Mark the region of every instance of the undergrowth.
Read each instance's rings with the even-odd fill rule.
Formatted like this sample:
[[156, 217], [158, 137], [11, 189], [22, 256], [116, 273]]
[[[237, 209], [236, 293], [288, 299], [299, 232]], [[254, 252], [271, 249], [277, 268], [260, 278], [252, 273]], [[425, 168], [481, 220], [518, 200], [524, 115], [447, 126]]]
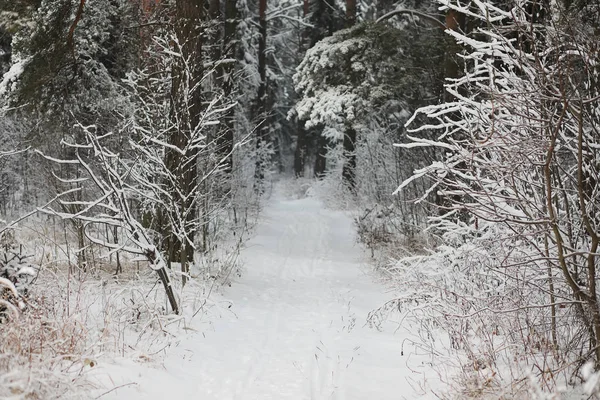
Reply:
[[[164, 294], [155, 274], [144, 260], [133, 258], [125, 253], [120, 254], [121, 272], [116, 275], [116, 255], [96, 246], [87, 246], [88, 261], [84, 269], [78, 267], [72, 232], [41, 224], [26, 225], [4, 237], [4, 252], [0, 256], [4, 281], [0, 281], [0, 294], [5, 303], [0, 303], [0, 384], [0, 399], [87, 399], [94, 393], [103, 393], [110, 389], [88, 374], [99, 366], [109, 366], [117, 357], [158, 365], [168, 350], [181, 336], [194, 332], [193, 325], [203, 317], [219, 311], [217, 304], [210, 300], [210, 295], [224, 287], [243, 272], [238, 257], [239, 251], [245, 240], [250, 225], [242, 220], [226, 234], [221, 234], [209, 251], [198, 255], [190, 274], [191, 278], [183, 289], [177, 266], [173, 266], [173, 284], [182, 308], [181, 315], [171, 314]], [[256, 209], [245, 211], [254, 216]]]

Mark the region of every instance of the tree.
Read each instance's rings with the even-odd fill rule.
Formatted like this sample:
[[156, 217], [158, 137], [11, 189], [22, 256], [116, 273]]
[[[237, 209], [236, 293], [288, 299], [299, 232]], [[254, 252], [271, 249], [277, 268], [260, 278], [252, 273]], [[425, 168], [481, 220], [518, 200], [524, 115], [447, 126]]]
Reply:
[[3, 12], [0, 15], [0, 77], [10, 68], [12, 53], [12, 38], [19, 30], [27, 26], [31, 19], [31, 15], [36, 7], [39, 5], [37, 0], [24, 0], [20, 1], [0, 0], [0, 8]]
[[[210, 234], [209, 227], [215, 220], [215, 213], [222, 211], [230, 193], [234, 144], [228, 142], [233, 139], [231, 127], [234, 104], [230, 96], [224, 97], [223, 85], [230, 85], [232, 77], [224, 76], [223, 64], [233, 63], [231, 59], [214, 59], [221, 56], [221, 26], [217, 9], [209, 10], [214, 20], [202, 21], [203, 10], [199, 12], [200, 2], [178, 4], [172, 25], [166, 25], [154, 31], [153, 42], [148, 48], [142, 69], [132, 71], [124, 81], [125, 89], [132, 107], [121, 129], [130, 140], [129, 160], [143, 161], [149, 167], [139, 170], [141, 182], [153, 182], [148, 187], [139, 190], [136, 200], [146, 228], [161, 233], [156, 245], [164, 254], [169, 268], [172, 263], [180, 263], [183, 284], [189, 277], [189, 269], [195, 254], [210, 251]], [[160, 18], [161, 12], [173, 10], [157, 10], [156, 18]], [[218, 2], [212, 2], [213, 7], [218, 8]]]
[[202, 109], [203, 45], [202, 24], [204, 16], [203, 2], [195, 0], [177, 0], [175, 6], [174, 31], [175, 29], [176, 51], [182, 56], [173, 60], [171, 76], [170, 119], [173, 123], [167, 139], [169, 146], [165, 155], [165, 162], [176, 183], [177, 196], [173, 205], [165, 211], [177, 214], [168, 216], [171, 221], [175, 221], [178, 216], [183, 216], [183, 220], [177, 222], [182, 225], [176, 234], [172, 225], [163, 232], [163, 236], [169, 243], [169, 259], [180, 263], [184, 285], [189, 273], [189, 263], [193, 261], [195, 245], [194, 240], [197, 228], [196, 224], [198, 209], [194, 198], [196, 194], [198, 159], [198, 144], [195, 139], [199, 133]]
[[343, 179], [352, 189], [355, 185], [356, 160], [355, 156], [356, 142], [360, 140], [359, 130], [370, 135], [371, 123], [380, 122], [391, 116], [394, 120], [398, 115], [406, 115], [405, 110], [415, 109], [435, 96], [439, 79], [439, 71], [422, 67], [421, 57], [436, 57], [439, 53], [439, 44], [435, 42], [435, 32], [427, 39], [418, 32], [393, 28], [383, 23], [362, 23], [350, 29], [340, 31], [318, 43], [308, 51], [294, 78], [297, 92], [301, 95], [296, 107], [299, 118], [305, 120], [308, 128], [320, 125], [330, 128], [323, 133], [334, 141], [342, 142], [345, 152]]
[[[308, 133], [304, 126], [303, 122], [294, 116], [291, 116], [296, 124], [297, 137], [296, 138], [296, 144], [294, 154], [294, 175], [299, 178], [304, 176], [305, 170], [306, 160], [308, 156]], [[308, 49], [309, 43], [309, 28], [304, 26], [301, 30], [298, 51], [304, 53]], [[309, 13], [309, 7], [310, 3], [309, 0], [303, 0], [302, 16], [303, 20], [307, 20]]]
[[[84, 172], [84, 176], [76, 179], [89, 181], [97, 189], [97, 198], [77, 201], [80, 207], [76, 213], [71, 212], [69, 208], [60, 207], [67, 212], [55, 210], [50, 204], [39, 210], [66, 219], [76, 219], [82, 226], [82, 231], [91, 242], [118, 251], [125, 251], [145, 257], [152, 269], [156, 271], [163, 286], [172, 311], [177, 314], [181, 311], [174, 293], [165, 259], [153, 242], [152, 235], [137, 219], [131, 205], [131, 193], [148, 192], [156, 195], [156, 183], [146, 180], [147, 175], [143, 172], [147, 165], [143, 162], [137, 166], [141, 171], [133, 171], [137, 167], [110, 150], [111, 145], [110, 141], [112, 132], [98, 137], [95, 126], [79, 126], [86, 138], [78, 143], [63, 143], [74, 151], [74, 159], [67, 160], [44, 156], [52, 163], [71, 165], [77, 163]], [[97, 225], [108, 225], [122, 230], [127, 238], [127, 243], [115, 244], [109, 242], [104, 238], [98, 238], [94, 233]], [[163, 159], [148, 159], [153, 152], [137, 147], [142, 156], [146, 154], [146, 162], [154, 161], [164, 166]], [[94, 164], [88, 160], [90, 151], [94, 154], [93, 158]], [[68, 205], [72, 202], [60, 200], [60, 205]], [[77, 186], [69, 192], [81, 191], [81, 187]], [[134, 148], [137, 143], [133, 142]]]
[[[307, 36], [310, 38], [310, 49], [319, 41], [326, 37], [330, 36], [343, 27], [339, 9], [336, 3], [330, 0], [316, 0], [312, 2], [308, 0], [309, 8], [309, 21], [314, 27]], [[316, 128], [311, 131], [312, 136], [316, 136], [315, 150], [316, 154], [314, 169], [314, 176], [319, 178], [325, 175], [326, 170], [327, 148], [329, 144], [326, 136], [321, 134], [322, 127]]]
[[259, 28], [258, 51], [258, 67], [259, 83], [255, 106], [255, 115], [259, 120], [258, 124], [256, 141], [257, 158], [255, 170], [255, 183], [257, 192], [261, 193], [266, 165], [266, 159], [269, 141], [269, 117], [267, 93], [268, 88], [267, 71], [267, 56], [266, 52], [267, 40], [267, 0], [258, 0], [259, 11], [258, 16]]
[[[466, 78], [448, 80], [446, 87], [451, 99], [441, 104], [424, 107], [415, 114], [430, 117], [426, 125], [415, 127], [413, 132], [438, 128], [438, 140], [415, 137], [403, 147], [429, 146], [443, 149], [444, 158], [419, 171], [402, 185], [399, 190], [415, 179], [426, 176], [433, 184], [427, 191], [438, 191], [448, 202], [439, 205], [441, 217], [437, 218], [435, 226], [453, 250], [460, 254], [474, 248], [487, 250], [486, 268], [466, 262], [464, 266], [471, 276], [481, 276], [480, 287], [500, 279], [504, 293], [510, 292], [514, 303], [504, 304], [510, 319], [487, 329], [512, 326], [499, 334], [510, 340], [516, 321], [538, 341], [549, 343], [565, 357], [562, 365], [572, 361], [579, 365], [589, 359], [600, 365], [600, 312], [597, 289], [599, 215], [597, 182], [600, 175], [597, 150], [598, 146], [598, 55], [596, 51], [598, 16], [583, 5], [552, 4], [527, 1], [500, 7], [490, 2], [481, 2], [475, 11], [457, 2], [445, 2], [444, 6], [453, 12], [470, 15], [482, 27], [468, 36], [456, 30], [448, 30], [449, 34], [469, 51], [464, 54]], [[474, 295], [472, 304], [461, 312], [468, 314], [486, 307], [497, 310], [505, 303], [476, 302]], [[533, 309], [539, 324], [547, 327], [540, 331], [530, 324]], [[556, 305], [562, 298], [568, 305]]]
[[[130, 49], [137, 41], [133, 35], [126, 40], [121, 41], [133, 16], [133, 9], [128, 1], [103, 0], [88, 4], [84, 1], [73, 2], [69, 0], [43, 0], [32, 14], [32, 24], [21, 24], [12, 41], [12, 67], [4, 76], [0, 91], [14, 111], [13, 116], [37, 121], [27, 140], [42, 151], [68, 158], [67, 149], [60, 145], [62, 139], [77, 135], [72, 129], [74, 122], [96, 123], [99, 129], [109, 129], [117, 123], [117, 116], [114, 110], [123, 107], [123, 101], [118, 82], [124, 75], [124, 71], [136, 61], [130, 55]], [[79, 185], [76, 180], [81, 171], [76, 165], [55, 166], [40, 159], [41, 171], [47, 171], [45, 193], [45, 198], [52, 198], [55, 194], [67, 191], [68, 186]], [[81, 226], [78, 221], [73, 221], [73, 227], [78, 239], [77, 261], [80, 268], [85, 269], [87, 264], [84, 238]], [[67, 211], [74, 213], [78, 212], [78, 202], [82, 201], [86, 191], [68, 192], [72, 198]], [[55, 177], [68, 174], [73, 178], [68, 184]]]
[[[344, 130], [343, 143], [344, 155], [345, 159], [342, 174], [343, 180], [350, 189], [354, 190], [356, 186], [355, 176], [356, 162], [356, 129], [350, 124], [346, 124]], [[353, 27], [356, 21], [356, 0], [346, 0], [346, 28], [350, 28]]]
[[[223, 87], [223, 94], [224, 98], [229, 99], [234, 95], [235, 83], [234, 79], [237, 63], [237, 45], [238, 41], [237, 34], [238, 18], [237, 0], [225, 0], [225, 8], [224, 17], [225, 19], [223, 32], [222, 53], [224, 60], [220, 65], [220, 75]], [[229, 155], [227, 160], [226, 172], [231, 173], [233, 169], [233, 149], [235, 125], [234, 123], [235, 113], [235, 108], [231, 108], [224, 117], [225, 129], [226, 130], [222, 137], [220, 145], [222, 154]]]

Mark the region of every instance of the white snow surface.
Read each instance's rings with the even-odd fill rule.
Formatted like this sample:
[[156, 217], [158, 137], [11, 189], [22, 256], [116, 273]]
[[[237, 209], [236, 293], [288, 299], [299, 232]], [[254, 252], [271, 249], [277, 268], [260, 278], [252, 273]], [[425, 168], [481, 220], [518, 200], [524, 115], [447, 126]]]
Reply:
[[207, 324], [206, 318], [170, 349], [159, 367], [123, 359], [111, 365], [98, 366], [92, 374], [107, 387], [98, 392], [102, 399], [126, 399], [273, 400], [289, 399], [386, 400], [434, 398], [418, 388], [424, 384], [429, 386], [427, 368], [428, 356], [401, 355], [402, 339], [406, 336], [395, 332], [397, 325], [385, 323], [377, 329], [367, 325], [367, 314], [391, 298], [384, 285], [378, 282], [368, 263], [368, 259], [355, 239], [355, 229], [348, 213], [326, 209], [318, 198], [286, 199], [281, 190], [276, 189], [264, 211], [255, 233], [242, 252], [244, 272], [223, 295], [213, 295], [216, 304], [230, 304]]

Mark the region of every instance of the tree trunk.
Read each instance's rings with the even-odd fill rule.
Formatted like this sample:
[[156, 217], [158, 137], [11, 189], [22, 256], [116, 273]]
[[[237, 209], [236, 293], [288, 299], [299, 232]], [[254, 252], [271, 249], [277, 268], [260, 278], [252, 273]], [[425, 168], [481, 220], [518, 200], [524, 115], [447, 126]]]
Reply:
[[356, 154], [355, 149], [356, 135], [356, 131], [349, 123], [346, 127], [346, 131], [344, 137], [343, 143], [344, 155], [345, 160], [342, 173], [342, 177], [345, 184], [352, 190], [354, 190], [356, 186]]
[[163, 286], [168, 300], [172, 310], [175, 314], [179, 314], [180, 310], [174, 293], [166, 266], [164, 261], [156, 251], [148, 251], [146, 254], [147, 259], [156, 271]]
[[[225, 99], [229, 99], [233, 95], [234, 83], [234, 74], [236, 65], [233, 61], [236, 57], [237, 40], [236, 36], [238, 19], [237, 0], [225, 0], [225, 19], [224, 24], [223, 47], [222, 53], [227, 62], [222, 64], [220, 73], [224, 97]], [[226, 157], [224, 169], [229, 175], [233, 170], [233, 145], [235, 124], [234, 126], [235, 111], [233, 107], [226, 112], [223, 118], [224, 126], [224, 132], [219, 139], [218, 144], [222, 157]]]
[[[297, 120], [297, 139], [294, 157], [294, 173], [296, 177], [303, 177], [306, 162], [308, 147], [308, 133], [302, 121]], [[302, 31], [300, 51], [302, 54], [307, 50], [310, 45], [310, 33], [309, 28], [304, 28]], [[303, 18], [305, 19], [309, 16], [310, 5], [309, 0], [303, 0]]]
[[349, 28], [355, 25], [356, 19], [356, 0], [346, 0], [346, 28]]
[[[351, 123], [347, 123], [345, 129], [345, 133], [343, 141], [343, 152], [345, 160], [342, 173], [342, 177], [345, 184], [353, 191], [356, 185], [355, 175], [356, 163], [356, 150], [355, 146], [356, 140], [356, 131]], [[355, 24], [356, 20], [356, 0], [346, 0], [346, 27], [349, 28]]]
[[[461, 50], [461, 46], [453, 40], [448, 45], [445, 52], [444, 69], [444, 75], [446, 79], [454, 79], [459, 77], [460, 71], [459, 59], [457, 55]], [[448, 10], [445, 19], [445, 23], [446, 29], [456, 31], [464, 31], [466, 20], [465, 15], [454, 10]], [[445, 91], [444, 96], [444, 101], [451, 101], [452, 95]]]
[[266, 16], [267, 4], [267, 0], [259, 0], [259, 38], [258, 61], [258, 69], [260, 80], [256, 105], [256, 115], [259, 119], [259, 125], [256, 131], [257, 135], [256, 145], [257, 152], [256, 171], [255, 169], [256, 188], [258, 192], [262, 192], [262, 184], [264, 180], [265, 167], [265, 149], [268, 143], [268, 135], [267, 110], [267, 89], [266, 66], [267, 21]]
[[314, 175], [316, 178], [320, 178], [324, 176], [326, 170], [326, 166], [327, 148], [328, 140], [320, 133], [317, 138], [317, 151], [315, 160]]
[[303, 122], [297, 120], [297, 140], [295, 152], [294, 157], [294, 173], [297, 178], [304, 176], [304, 172], [306, 156], [307, 148], [307, 133], [305, 128]]
[[169, 138], [169, 144], [182, 151], [168, 151], [166, 155], [166, 164], [173, 177], [173, 195], [177, 196], [171, 210], [172, 216], [171, 221], [177, 221], [181, 218], [183, 232], [179, 232], [179, 238], [173, 235], [169, 238], [173, 243], [171, 256], [171, 261], [181, 262], [184, 285], [189, 271], [188, 263], [193, 261], [193, 251], [187, 250], [193, 248], [194, 236], [196, 228], [197, 212], [193, 191], [196, 187], [198, 149], [190, 145], [194, 134], [200, 122], [200, 116], [202, 109], [202, 101], [200, 85], [203, 73], [202, 46], [202, 33], [200, 26], [203, 14], [203, 2], [199, 0], [176, 0], [176, 13], [175, 30], [181, 50], [183, 60], [177, 59], [172, 68], [171, 115], [173, 121], [178, 121], [178, 125], [173, 128]]

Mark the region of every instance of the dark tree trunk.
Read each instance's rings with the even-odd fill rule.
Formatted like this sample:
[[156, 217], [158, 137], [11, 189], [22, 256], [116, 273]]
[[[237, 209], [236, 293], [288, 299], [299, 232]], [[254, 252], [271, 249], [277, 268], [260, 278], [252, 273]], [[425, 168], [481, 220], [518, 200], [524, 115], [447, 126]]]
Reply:
[[262, 184], [264, 180], [265, 167], [264, 151], [268, 143], [267, 103], [267, 89], [266, 66], [267, 17], [266, 16], [267, 4], [267, 0], [259, 0], [259, 38], [258, 61], [258, 69], [260, 80], [256, 105], [256, 114], [259, 119], [259, 125], [256, 130], [257, 136], [256, 144], [257, 148], [257, 157], [255, 175], [257, 191], [262, 192]]
[[[457, 55], [461, 50], [461, 46], [452, 40], [447, 47], [445, 54], [444, 71], [445, 78], [458, 78], [460, 73], [460, 68], [459, 59]], [[465, 15], [455, 10], [448, 10], [446, 14], [445, 21], [446, 29], [456, 31], [464, 31], [466, 22]], [[448, 92], [444, 92], [444, 100], [449, 101], [453, 98]]]
[[357, 12], [356, 4], [356, 0], [346, 0], [346, 27], [349, 28], [355, 25], [356, 19], [356, 10]]
[[[220, 74], [222, 83], [223, 92], [225, 99], [231, 98], [233, 94], [234, 84], [234, 75], [236, 63], [232, 60], [236, 59], [236, 47], [237, 42], [236, 37], [238, 19], [237, 0], [225, 0], [225, 19], [224, 24], [223, 47], [222, 53], [227, 62], [223, 63]], [[223, 118], [224, 126], [224, 131], [219, 139], [218, 144], [222, 157], [226, 157], [224, 170], [229, 174], [233, 171], [233, 157], [234, 125], [235, 111], [233, 107], [226, 112]]]
[[214, 69], [214, 74], [219, 81], [221, 77], [220, 70], [222, 69], [218, 66], [218, 62], [221, 58], [221, 45], [223, 25], [222, 20], [221, 5], [220, 0], [208, 0], [208, 14], [209, 20], [207, 22], [206, 37], [207, 35], [205, 47], [208, 48], [204, 51], [208, 51], [212, 65]]
[[[344, 167], [343, 165], [342, 177], [345, 184], [352, 190], [354, 190], [356, 185], [356, 150], [355, 146], [356, 142], [356, 131], [351, 123], [347, 123], [345, 129], [345, 133], [343, 141]], [[356, 0], [346, 0], [346, 27], [349, 28], [355, 24], [356, 20]]]
[[352, 190], [354, 190], [356, 185], [356, 154], [355, 150], [356, 138], [356, 131], [351, 125], [347, 125], [344, 137], [343, 144], [344, 152], [344, 156], [345, 160], [342, 173], [343, 180], [346, 185]]
[[328, 140], [320, 133], [317, 138], [317, 151], [315, 160], [314, 175], [316, 178], [320, 178], [324, 176], [326, 170], [326, 166], [327, 148]]
[[[297, 123], [297, 139], [294, 157], [294, 172], [296, 177], [304, 177], [304, 175], [308, 149], [308, 132], [303, 122], [298, 120]], [[302, 32], [300, 49], [302, 54], [307, 50], [310, 44], [310, 32], [309, 28], [304, 28]], [[303, 0], [303, 17], [306, 19], [309, 14], [309, 0]]]
[[[169, 151], [166, 155], [166, 164], [174, 178], [173, 184], [177, 189], [176, 202], [173, 206], [171, 221], [176, 221], [180, 217], [184, 219], [183, 228], [186, 233], [186, 239], [177, 238], [170, 232], [171, 249], [170, 260], [181, 263], [182, 279], [184, 285], [187, 281], [187, 276], [189, 272], [189, 262], [193, 261], [193, 245], [198, 211], [194, 200], [197, 176], [197, 163], [198, 149], [189, 145], [194, 131], [200, 122], [200, 117], [202, 110], [202, 100], [200, 84], [203, 72], [201, 23], [203, 15], [203, 0], [176, 0], [176, 12], [175, 31], [180, 44], [183, 59], [188, 62], [190, 70], [186, 71], [181, 59], [176, 61], [172, 68], [171, 113], [174, 120], [179, 121], [179, 125], [173, 128], [169, 138], [169, 143], [183, 152]], [[183, 93], [184, 85], [194, 89], [191, 93], [191, 102], [186, 104]]]
[[307, 133], [303, 123], [304, 122], [298, 121], [297, 126], [297, 140], [295, 152], [294, 157], [294, 172], [296, 177], [303, 177], [304, 175], [305, 164], [307, 153]]

